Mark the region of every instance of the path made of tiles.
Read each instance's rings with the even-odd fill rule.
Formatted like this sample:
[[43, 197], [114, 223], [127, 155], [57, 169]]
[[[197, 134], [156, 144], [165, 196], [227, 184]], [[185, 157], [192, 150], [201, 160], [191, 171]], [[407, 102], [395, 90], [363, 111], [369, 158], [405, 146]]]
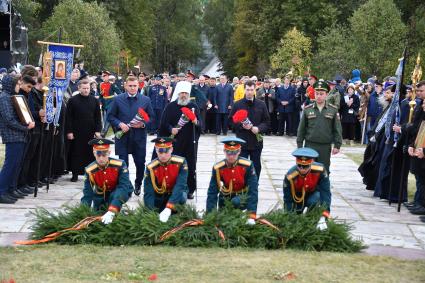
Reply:
[[[371, 254], [390, 255], [408, 259], [425, 259], [425, 226], [417, 216], [411, 215], [403, 206], [400, 214], [396, 210], [396, 203], [389, 207], [388, 202], [372, 197], [372, 192], [365, 190], [361, 177], [357, 170], [358, 166], [343, 153], [362, 153], [365, 149], [361, 147], [343, 147], [340, 154], [333, 156], [331, 161], [332, 209], [332, 217], [347, 221], [353, 225], [352, 236], [361, 238], [369, 247], [365, 252]], [[38, 207], [43, 207], [49, 210], [57, 210], [66, 205], [78, 204], [82, 194], [82, 176], [77, 183], [71, 183], [69, 174], [59, 179], [55, 184], [51, 185], [48, 194], [43, 187], [36, 199], [31, 196], [18, 200], [14, 205], [0, 204], [0, 246], [12, 245], [15, 240], [25, 239], [31, 231], [32, 216], [31, 212]], [[259, 196], [258, 213], [261, 214], [282, 206], [282, 187], [284, 174], [295, 163], [291, 153], [296, 147], [295, 137], [284, 137], [266, 136], [264, 140], [264, 148], [262, 154], [262, 171], [259, 183]], [[222, 145], [220, 142], [221, 136], [211, 135], [203, 135], [199, 142], [197, 170], [197, 179], [198, 189], [195, 199], [188, 202], [197, 206], [197, 210], [205, 210], [207, 190], [211, 175], [213, 164], [223, 159]], [[127, 204], [131, 207], [136, 207], [143, 197], [133, 196]], [[134, 164], [130, 157], [130, 177], [133, 182], [136, 174]], [[152, 143], [147, 144], [147, 158], [149, 161], [153, 148]]]

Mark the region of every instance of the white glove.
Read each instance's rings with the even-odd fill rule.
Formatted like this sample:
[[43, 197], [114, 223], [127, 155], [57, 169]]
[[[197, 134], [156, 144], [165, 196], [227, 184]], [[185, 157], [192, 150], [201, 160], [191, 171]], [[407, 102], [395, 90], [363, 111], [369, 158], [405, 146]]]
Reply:
[[115, 218], [115, 213], [111, 211], [106, 212], [102, 217], [101, 220], [105, 225], [111, 224], [109, 223], [112, 223], [114, 216]]
[[166, 222], [167, 222], [172, 212], [170, 208], [165, 208], [159, 215], [159, 219], [160, 221], [165, 223]]
[[316, 227], [316, 229], [317, 229], [321, 231], [327, 230], [328, 226], [327, 228], [326, 218], [325, 216], [321, 216]]
[[248, 225], [255, 225], [256, 224], [255, 219], [251, 218], [249, 218], [246, 223]]

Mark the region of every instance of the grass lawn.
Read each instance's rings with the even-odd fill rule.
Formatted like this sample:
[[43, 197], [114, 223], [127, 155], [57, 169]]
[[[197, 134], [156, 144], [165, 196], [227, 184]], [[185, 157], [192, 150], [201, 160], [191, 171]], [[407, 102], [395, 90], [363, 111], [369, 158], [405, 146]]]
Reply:
[[157, 274], [156, 282], [282, 282], [284, 273], [292, 272], [296, 277], [295, 282], [422, 282], [425, 277], [425, 261], [405, 261], [387, 257], [380, 257], [357, 254], [349, 254], [302, 252], [290, 250], [280, 251], [240, 249], [219, 249], [160, 247], [116, 247], [86, 246], [61, 246], [52, 244], [50, 245], [33, 247], [1, 248], [2, 262], [0, 266], [0, 279], [14, 278], [18, 282], [148, 282], [147, 278], [152, 274]]
[[[413, 174], [409, 173], [408, 178], [408, 199], [409, 201], [413, 200], [414, 195], [416, 191], [416, 183], [415, 178]], [[360, 165], [363, 161], [363, 153], [345, 153], [346, 156], [353, 160], [356, 164]]]

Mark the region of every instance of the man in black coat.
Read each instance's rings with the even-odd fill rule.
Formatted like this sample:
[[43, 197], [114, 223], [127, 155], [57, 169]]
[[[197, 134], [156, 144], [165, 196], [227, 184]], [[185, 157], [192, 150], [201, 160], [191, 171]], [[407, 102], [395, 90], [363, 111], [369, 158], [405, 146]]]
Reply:
[[102, 129], [101, 116], [99, 102], [97, 99], [90, 95], [90, 82], [86, 79], [78, 81], [78, 94], [69, 99], [67, 107], [66, 118], [66, 129], [67, 139], [71, 141], [70, 145], [69, 158], [70, 169], [72, 172], [72, 177], [71, 181], [76, 182], [78, 178], [78, 175], [84, 174], [84, 168], [94, 161], [94, 157], [92, 153], [92, 147], [87, 143], [95, 137], [100, 138], [100, 133]]
[[[188, 166], [188, 175], [187, 182], [189, 190], [188, 199], [193, 199], [193, 194], [196, 189], [196, 166], [198, 143], [201, 130], [200, 113], [199, 109], [196, 103], [190, 100], [190, 95], [192, 88], [191, 82], [181, 81], [176, 84], [175, 92], [178, 96], [177, 100], [170, 103], [166, 106], [162, 115], [159, 131], [159, 136], [166, 137], [174, 137], [173, 148], [173, 154], [186, 158]], [[187, 108], [195, 114], [192, 120], [188, 117], [183, 115], [183, 108]], [[152, 158], [156, 158], [155, 152]]]
[[270, 126], [270, 117], [265, 103], [262, 101], [254, 98], [255, 90], [255, 83], [249, 80], [244, 83], [245, 89], [245, 97], [235, 103], [229, 115], [229, 119], [233, 122], [233, 115], [239, 110], [243, 109], [248, 111], [248, 118], [251, 123], [233, 123], [234, 128], [237, 137], [247, 142], [242, 146], [240, 157], [248, 158], [253, 161], [257, 177], [260, 178], [261, 166], [261, 154], [263, 147], [263, 139], [262, 134], [266, 134]]

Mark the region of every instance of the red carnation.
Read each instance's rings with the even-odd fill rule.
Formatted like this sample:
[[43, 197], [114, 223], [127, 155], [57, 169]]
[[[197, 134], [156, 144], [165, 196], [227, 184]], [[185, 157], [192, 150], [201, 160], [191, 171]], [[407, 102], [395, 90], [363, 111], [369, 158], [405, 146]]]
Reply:
[[145, 122], [149, 122], [149, 118], [150, 120], [149, 116], [143, 108], [139, 108], [138, 111], [139, 116], [142, 117]]
[[191, 121], [194, 121], [196, 119], [196, 115], [188, 108], [186, 107], [182, 107], [181, 110], [184, 115]]
[[240, 123], [246, 119], [247, 119], [248, 115], [248, 111], [243, 109], [236, 111], [232, 118], [234, 123], [237, 124], [235, 123]]
[[155, 274], [151, 274], [148, 278], [148, 281], [153, 281], [157, 280], [158, 277], [157, 274], [153, 273]]

